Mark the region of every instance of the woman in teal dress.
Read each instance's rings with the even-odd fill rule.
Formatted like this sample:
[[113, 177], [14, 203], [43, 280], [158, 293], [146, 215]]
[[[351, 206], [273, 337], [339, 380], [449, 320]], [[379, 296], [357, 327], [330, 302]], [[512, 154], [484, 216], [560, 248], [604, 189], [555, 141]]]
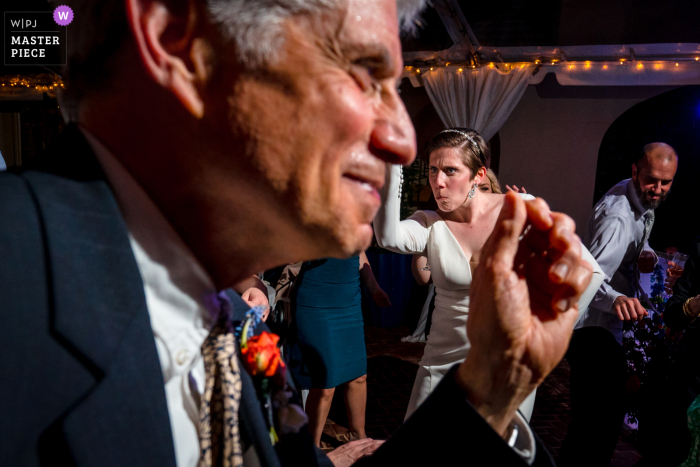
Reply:
[[305, 262], [295, 282], [292, 298], [292, 308], [296, 330], [296, 343], [301, 353], [300, 363], [292, 354], [290, 366], [302, 388], [309, 389], [305, 409], [309, 419], [309, 426], [316, 445], [320, 447], [320, 440], [336, 387], [344, 385], [345, 399], [352, 440], [365, 438], [365, 412], [367, 392], [366, 383], [367, 364], [361, 303], [360, 280], [364, 281], [377, 306], [390, 306], [389, 297], [377, 284], [365, 254], [361, 254], [345, 260], [329, 258]]

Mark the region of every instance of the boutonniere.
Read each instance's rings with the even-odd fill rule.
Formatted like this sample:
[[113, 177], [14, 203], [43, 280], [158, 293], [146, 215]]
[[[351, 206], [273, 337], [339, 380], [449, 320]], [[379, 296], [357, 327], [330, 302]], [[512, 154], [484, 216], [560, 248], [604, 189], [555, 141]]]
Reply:
[[[257, 306], [247, 312], [243, 324], [235, 329], [238, 336], [243, 364], [248, 373], [252, 376], [258, 397], [261, 402], [268, 426], [271, 442], [273, 446], [280, 441], [276, 427], [280, 428], [280, 433], [296, 432], [309, 421], [301, 408], [288, 402], [291, 394], [286, 385], [286, 366], [281, 356], [278, 335], [265, 331], [258, 335], [254, 335], [254, 328], [262, 322], [262, 318], [265, 307]], [[275, 425], [275, 413], [278, 417]]]

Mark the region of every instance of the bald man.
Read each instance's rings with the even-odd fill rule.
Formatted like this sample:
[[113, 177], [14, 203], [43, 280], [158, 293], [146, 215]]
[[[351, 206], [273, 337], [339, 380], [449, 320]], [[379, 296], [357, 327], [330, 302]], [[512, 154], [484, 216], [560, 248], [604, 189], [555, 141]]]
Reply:
[[587, 310], [582, 313], [566, 356], [571, 368], [571, 396], [572, 420], [561, 450], [559, 466], [608, 466], [614, 452], [625, 412], [624, 403], [626, 376], [626, 361], [622, 349], [623, 321], [640, 320], [647, 315], [644, 293], [639, 285], [639, 273], [651, 273], [658, 259], [647, 243], [654, 220], [654, 211], [668, 196], [677, 169], [678, 157], [674, 149], [667, 144], [658, 142], [645, 145], [639, 158], [631, 167], [632, 178], [624, 180], [612, 187], [596, 205], [584, 236], [584, 243], [605, 273], [605, 279]]

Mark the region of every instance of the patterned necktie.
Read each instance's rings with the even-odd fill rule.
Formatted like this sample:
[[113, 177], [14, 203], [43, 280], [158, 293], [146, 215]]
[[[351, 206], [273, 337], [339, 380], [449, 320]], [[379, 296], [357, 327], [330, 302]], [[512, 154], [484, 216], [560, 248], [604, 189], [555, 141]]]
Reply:
[[223, 292], [219, 297], [220, 308], [217, 320], [202, 347], [206, 375], [205, 388], [200, 407], [200, 425], [199, 429], [200, 449], [199, 467], [242, 467], [243, 463], [241, 443], [239, 434], [238, 417], [242, 386], [236, 350], [236, 340], [231, 320], [231, 304]]
[[646, 213], [643, 236], [640, 242], [637, 246], [634, 263], [635, 283], [635, 291], [638, 298], [644, 298], [652, 308], [656, 311], [654, 306], [651, 302], [646, 294], [643, 290], [640, 283], [641, 272], [639, 269], [638, 261], [640, 256], [644, 249], [644, 246], [648, 240], [655, 220], [655, 214], [653, 210], [651, 210]]

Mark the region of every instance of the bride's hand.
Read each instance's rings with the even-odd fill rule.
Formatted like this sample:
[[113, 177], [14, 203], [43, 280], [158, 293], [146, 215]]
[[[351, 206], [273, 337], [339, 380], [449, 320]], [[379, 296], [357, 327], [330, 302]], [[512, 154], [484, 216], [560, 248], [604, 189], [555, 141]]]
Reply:
[[[577, 301], [591, 279], [591, 266], [581, 258], [581, 243], [574, 233], [575, 225], [567, 215], [550, 212], [548, 206], [540, 199], [525, 202], [514, 193], [508, 193], [496, 227], [482, 250], [481, 261], [471, 286], [470, 310], [467, 327], [471, 348], [466, 359], [457, 372], [457, 380], [466, 391], [469, 399], [482, 416], [500, 433], [504, 433], [518, 406], [558, 363], [567, 349], [573, 326], [578, 315]], [[532, 226], [520, 242], [519, 240], [527, 221]]]

